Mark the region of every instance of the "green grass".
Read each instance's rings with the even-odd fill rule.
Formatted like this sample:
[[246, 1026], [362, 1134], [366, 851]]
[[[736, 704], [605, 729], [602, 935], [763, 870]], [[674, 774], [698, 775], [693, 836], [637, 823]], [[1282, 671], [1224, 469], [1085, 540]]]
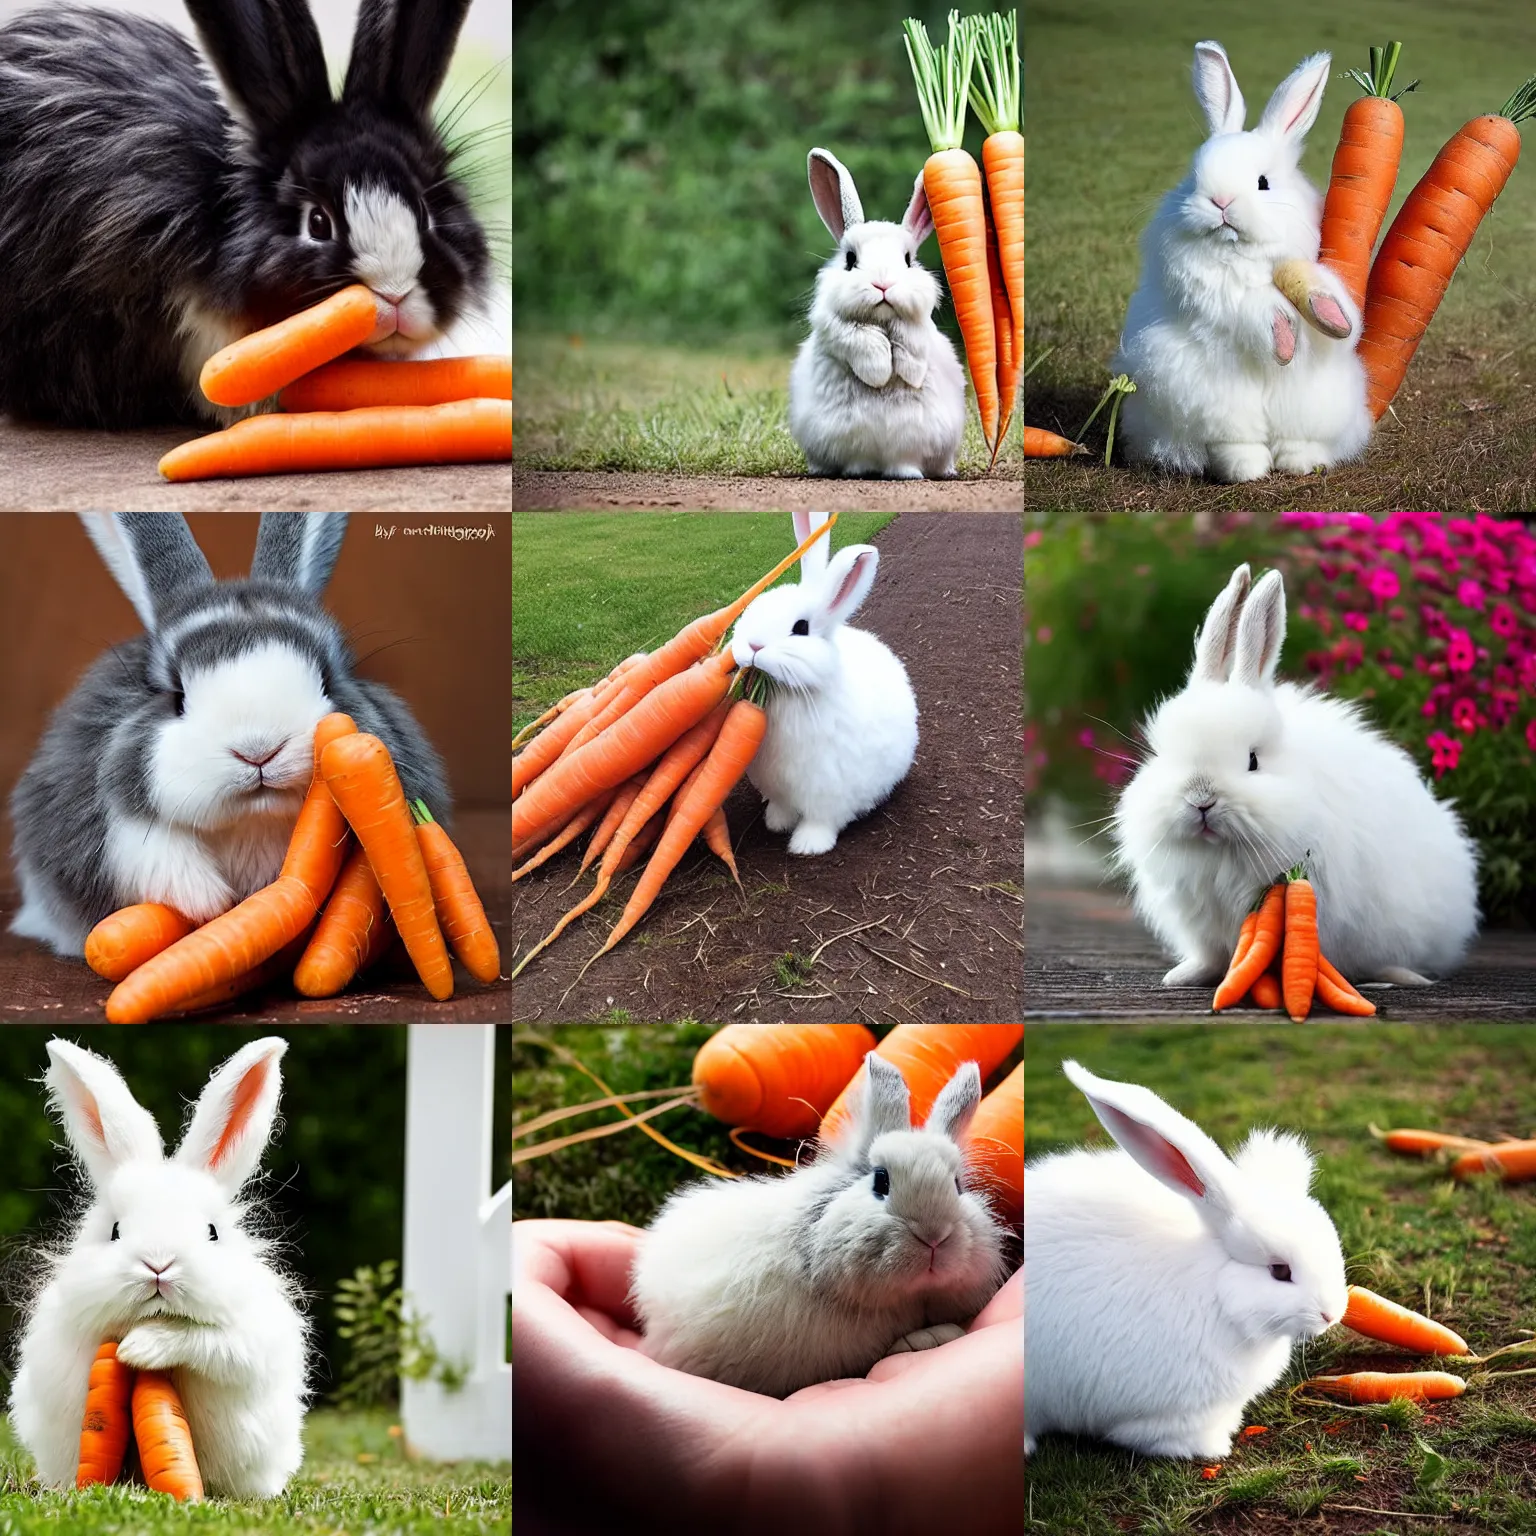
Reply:
[[[790, 521], [783, 513], [687, 514], [514, 513], [513, 687], [515, 728], [576, 687], [585, 686], [635, 650], [655, 648], [694, 618], [730, 602], [792, 550]], [[895, 515], [888, 513], [842, 513], [831, 536], [835, 548], [871, 540]], [[784, 580], [798, 580], [793, 568]]]
[[352, 1413], [323, 1410], [310, 1413], [305, 1425], [306, 1463], [283, 1496], [270, 1501], [240, 1502], [218, 1499], [186, 1506], [140, 1487], [116, 1486], [76, 1494], [38, 1493], [30, 1480], [32, 1464], [0, 1417], [0, 1536], [37, 1532], [65, 1533], [69, 1536], [157, 1536], [164, 1532], [202, 1530], [235, 1533], [272, 1531], [319, 1536], [405, 1536], [409, 1533], [505, 1533], [510, 1519], [510, 1474], [506, 1464], [462, 1463], [447, 1465], [405, 1459], [399, 1435], [390, 1433], [397, 1420], [382, 1412]]
[[[727, 349], [669, 347], [657, 344], [519, 332], [516, 341], [514, 393], [519, 466], [530, 469], [750, 475], [804, 475], [807, 465], [787, 426], [787, 383], [792, 354], [750, 340]], [[973, 411], [958, 468], [963, 476], [984, 473], [988, 459]]]
[[[1391, 1156], [1369, 1137], [1368, 1124], [1444, 1129], [1485, 1136], [1536, 1133], [1536, 1033], [1526, 1026], [1116, 1026], [1031, 1026], [1026, 1039], [1026, 1157], [1105, 1138], [1086, 1103], [1058, 1068], [1071, 1055], [1100, 1074], [1147, 1084], [1229, 1146], [1254, 1125], [1277, 1124], [1303, 1133], [1320, 1159], [1314, 1191], [1337, 1222], [1351, 1280], [1425, 1309], [1458, 1329], [1475, 1349], [1490, 1350], [1536, 1325], [1536, 1189], [1481, 1180], [1459, 1187], [1433, 1165]], [[1065, 1536], [1245, 1529], [1232, 1506], [1263, 1514], [1263, 1531], [1316, 1530], [1340, 1506], [1441, 1517], [1463, 1530], [1526, 1534], [1536, 1527], [1536, 1378], [1520, 1378], [1423, 1412], [1408, 1404], [1354, 1411], [1288, 1399], [1284, 1390], [1307, 1375], [1376, 1349], [1344, 1334], [1315, 1341], [1281, 1387], [1250, 1405], [1246, 1422], [1268, 1426], [1267, 1434], [1241, 1442], [1213, 1480], [1189, 1463], [1146, 1460], [1091, 1442], [1049, 1436], [1030, 1463], [1030, 1530]], [[1436, 1531], [1433, 1520], [1385, 1521], [1380, 1531]]]

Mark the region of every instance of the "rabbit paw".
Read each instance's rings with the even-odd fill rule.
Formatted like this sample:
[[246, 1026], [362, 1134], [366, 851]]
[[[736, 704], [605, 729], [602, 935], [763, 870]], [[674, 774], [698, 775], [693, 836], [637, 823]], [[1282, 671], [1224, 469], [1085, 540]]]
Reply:
[[149, 1320], [133, 1327], [119, 1344], [117, 1357], [122, 1363], [135, 1369], [164, 1370], [181, 1363], [184, 1352], [184, 1339], [180, 1330], [166, 1323]]
[[1323, 445], [1303, 440], [1278, 443], [1274, 451], [1273, 465], [1276, 470], [1288, 473], [1306, 475], [1326, 466], [1330, 454]]
[[965, 1329], [957, 1323], [942, 1323], [915, 1330], [905, 1335], [892, 1346], [888, 1353], [914, 1352], [934, 1348], [964, 1336]]
[[893, 367], [897, 376], [913, 389], [920, 389], [925, 379], [928, 366], [926, 358], [902, 345], [893, 346]]
[[1222, 443], [1209, 445], [1210, 472], [1213, 478], [1224, 483], [1241, 483], [1261, 479], [1269, 473], [1272, 463], [1269, 447], [1263, 444]]
[[790, 831], [798, 822], [800, 818], [792, 809], [777, 802], [768, 801], [765, 808], [765, 823], [768, 830], [774, 832]]
[[822, 854], [831, 850], [837, 842], [837, 829], [805, 819], [799, 823], [789, 841], [789, 852], [794, 855], [811, 856]]
[[884, 332], [875, 327], [861, 327], [850, 347], [849, 360], [850, 366], [857, 377], [871, 388], [882, 388], [889, 383], [892, 373], [892, 349], [890, 341]]
[[923, 471], [920, 465], [914, 464], [899, 464], [886, 469], [884, 478], [906, 480], [924, 478]]
[[1272, 343], [1274, 356], [1277, 362], [1283, 365], [1289, 364], [1294, 356], [1297, 343], [1297, 333], [1295, 323], [1289, 311], [1277, 307], [1272, 313]]
[[1198, 957], [1184, 961], [1167, 972], [1162, 979], [1162, 985], [1171, 987], [1200, 985], [1220, 980], [1225, 970], [1219, 964], [1214, 967]]

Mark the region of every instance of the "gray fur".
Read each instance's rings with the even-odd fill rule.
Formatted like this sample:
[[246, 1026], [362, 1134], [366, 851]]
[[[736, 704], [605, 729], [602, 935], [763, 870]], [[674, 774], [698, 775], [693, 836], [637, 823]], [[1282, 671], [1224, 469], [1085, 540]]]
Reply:
[[932, 1106], [925, 1127], [937, 1131], [957, 1143], [962, 1141], [981, 1098], [981, 1079], [977, 1062], [969, 1061], [962, 1064], [940, 1093]]
[[252, 577], [289, 584], [313, 595], [322, 591], [329, 581], [339, 555], [346, 528], [347, 513], [272, 512], [262, 516], [251, 571]]

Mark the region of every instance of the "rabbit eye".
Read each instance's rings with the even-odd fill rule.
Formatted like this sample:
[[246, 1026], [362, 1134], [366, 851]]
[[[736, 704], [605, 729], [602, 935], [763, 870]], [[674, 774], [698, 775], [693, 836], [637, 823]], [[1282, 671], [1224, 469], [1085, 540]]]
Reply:
[[857, 265], [857, 255], [852, 249], [846, 252], [845, 270], [853, 270]]
[[889, 1195], [890, 1183], [888, 1171], [882, 1167], [878, 1167], [873, 1170], [873, 1192], [876, 1198], [884, 1199]]
[[910, 252], [905, 252], [905, 260], [906, 266], [910, 268], [912, 264], [912, 256]]
[[209, 1237], [210, 1241], [218, 1241], [218, 1234], [215, 1225], [210, 1222], [208, 1228]]
[[1258, 762], [1256, 752], [1251, 750], [1249, 755], [1248, 766], [1248, 771], [1253, 772], [1258, 770]]
[[310, 206], [305, 222], [305, 230], [309, 238], [318, 242], [328, 242], [334, 238], [332, 222], [328, 213], [322, 207]]
[[1291, 1282], [1292, 1274], [1290, 1266], [1282, 1263], [1278, 1263], [1270, 1265], [1270, 1273], [1275, 1280], [1281, 1282]]
[[185, 717], [185, 703], [183, 690], [173, 689], [168, 692], [168, 697], [178, 717]]
[[114, 1222], [111, 1231], [110, 1240], [114, 1242], [120, 1240], [119, 1222]]
[[1261, 174], [1258, 179], [1258, 190], [1263, 191], [1269, 190], [1269, 182], [1266, 175]]
[[796, 621], [793, 625], [791, 631], [792, 635], [805, 636], [809, 634], [809, 625], [808, 620], [802, 618]]
[[962, 1193], [962, 1188], [961, 1179], [956, 1175], [955, 1182], [955, 1188], [957, 1193]]

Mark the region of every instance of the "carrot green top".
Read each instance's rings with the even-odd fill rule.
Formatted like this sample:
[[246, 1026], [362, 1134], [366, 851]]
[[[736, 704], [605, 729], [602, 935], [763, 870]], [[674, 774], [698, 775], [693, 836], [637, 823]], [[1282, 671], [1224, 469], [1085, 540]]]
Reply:
[[969, 88], [970, 103], [987, 135], [1021, 128], [1020, 61], [1017, 43], [1017, 10], [1004, 14], [995, 13], [968, 18], [965, 24], [972, 32], [977, 48], [975, 76]]
[[906, 45], [918, 92], [921, 110], [933, 152], [959, 148], [963, 139], [968, 94], [975, 56], [976, 32], [970, 25], [961, 23], [958, 11], [949, 12], [949, 41], [946, 47], [934, 48], [923, 23], [911, 18], [905, 19]]
[[1370, 46], [1371, 68], [1369, 74], [1357, 69], [1346, 71], [1346, 77], [1356, 82], [1368, 96], [1379, 96], [1394, 101], [1417, 88], [1420, 83], [1418, 79], [1394, 93], [1391, 87], [1402, 45], [1400, 41], [1392, 41], [1383, 46]]
[[1531, 76], [1519, 87], [1504, 104], [1497, 115], [1517, 124], [1536, 116], [1536, 76]]

